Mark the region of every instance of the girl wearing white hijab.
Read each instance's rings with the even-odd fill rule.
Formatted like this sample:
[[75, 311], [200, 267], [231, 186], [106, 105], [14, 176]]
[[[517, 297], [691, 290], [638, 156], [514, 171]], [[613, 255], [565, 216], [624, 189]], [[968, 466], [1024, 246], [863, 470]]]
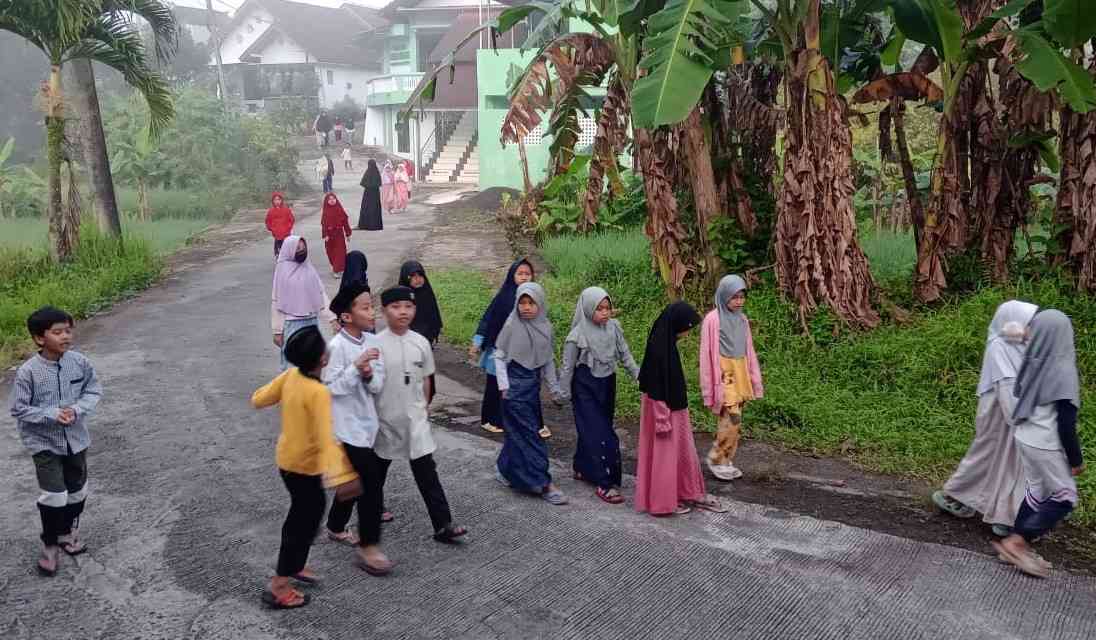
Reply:
[[560, 396], [554, 360], [554, 336], [551, 324], [547, 317], [546, 295], [542, 287], [534, 282], [527, 282], [517, 287], [514, 307], [496, 339], [494, 356], [498, 388], [502, 397], [502, 415], [506, 438], [497, 462], [498, 480], [515, 490], [539, 495], [553, 505], [567, 504], [567, 499], [552, 482], [549, 470], [547, 447], [539, 433], [541, 427], [540, 392], [542, 381], [546, 382], [554, 396]]
[[1025, 492], [1022, 472], [1014, 440], [1015, 426], [1011, 419], [1015, 403], [1013, 387], [1025, 353], [1024, 337], [1026, 328], [1038, 309], [1036, 305], [1012, 299], [998, 306], [989, 326], [980, 378], [977, 389], [978, 407], [975, 422], [975, 436], [967, 452], [942, 490], [934, 492], [932, 499], [940, 509], [957, 517], [966, 518], [982, 513], [984, 522], [991, 525], [996, 534], [1003, 537], [1009, 534]]
[[1030, 342], [1015, 384], [1016, 405], [1012, 417], [1016, 424], [1015, 436], [1026, 484], [1026, 494], [1013, 525], [1013, 533], [1001, 541], [992, 543], [1000, 558], [1009, 562], [1025, 573], [1038, 577], [1047, 577], [1052, 566], [1032, 550], [1029, 543], [1050, 531], [1075, 507], [1078, 500], [1077, 488], [1074, 478], [1084, 471], [1083, 453], [1076, 431], [1077, 414], [1080, 407], [1080, 385], [1076, 362], [1073, 329], [1069, 318], [1060, 311], [1049, 309], [1037, 313], [1029, 326]]
[[619, 490], [622, 479], [620, 443], [614, 428], [616, 389], [616, 371], [619, 365], [625, 367], [633, 379], [638, 379], [639, 369], [626, 342], [619, 322], [612, 318], [612, 304], [608, 293], [600, 287], [589, 287], [581, 293], [573, 317], [571, 330], [564, 344], [560, 380], [562, 394], [571, 397], [578, 436], [573, 466], [575, 478], [595, 484], [598, 498], [610, 504], [619, 504], [625, 501]]
[[718, 480], [729, 481], [742, 477], [742, 472], [733, 463], [739, 442], [743, 408], [747, 402], [764, 396], [760, 366], [754, 347], [750, 323], [744, 312], [747, 284], [739, 275], [728, 275], [721, 279], [714, 297], [715, 307], [705, 318], [702, 326], [700, 350], [700, 385], [705, 405], [720, 418], [717, 436], [707, 457], [709, 470]]

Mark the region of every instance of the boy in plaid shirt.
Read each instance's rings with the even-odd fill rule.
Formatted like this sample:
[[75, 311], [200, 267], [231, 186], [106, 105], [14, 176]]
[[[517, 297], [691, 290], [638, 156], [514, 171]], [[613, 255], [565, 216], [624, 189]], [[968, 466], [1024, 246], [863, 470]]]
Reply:
[[27, 321], [28, 330], [40, 351], [18, 368], [11, 393], [10, 410], [16, 420], [22, 442], [32, 455], [41, 492], [37, 502], [42, 522], [44, 548], [37, 565], [40, 574], [51, 576], [57, 573], [59, 549], [70, 555], [82, 554], [87, 548], [77, 537], [78, 524], [87, 494], [86, 451], [91, 441], [85, 422], [100, 400], [101, 389], [92, 366], [86, 357], [70, 349], [74, 324], [71, 315], [48, 305], [32, 313]]

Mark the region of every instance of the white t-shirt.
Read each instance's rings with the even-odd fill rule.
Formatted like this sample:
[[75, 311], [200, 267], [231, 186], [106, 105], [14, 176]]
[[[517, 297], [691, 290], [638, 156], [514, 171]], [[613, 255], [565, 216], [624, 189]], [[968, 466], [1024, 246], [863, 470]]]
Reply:
[[431, 346], [422, 335], [409, 330], [401, 336], [386, 330], [377, 335], [386, 372], [383, 388], [375, 400], [380, 422], [379, 429], [374, 446], [375, 453], [380, 457], [389, 460], [402, 459], [416, 459], [431, 453], [436, 449], [428, 419], [426, 399], [423, 386], [424, 380], [436, 371]]
[[345, 162], [352, 159], [352, 153], [350, 149], [351, 148], [345, 148], [342, 152], [342, 158]]
[[328, 387], [332, 397], [332, 414], [334, 434], [339, 441], [355, 447], [372, 448], [380, 425], [375, 404], [375, 397], [383, 388], [385, 373], [383, 357], [372, 361], [373, 377], [366, 383], [354, 363], [367, 349], [380, 348], [377, 336], [364, 332], [360, 340], [355, 338], [345, 331], [341, 331], [329, 341], [329, 361], [323, 372], [323, 381]]

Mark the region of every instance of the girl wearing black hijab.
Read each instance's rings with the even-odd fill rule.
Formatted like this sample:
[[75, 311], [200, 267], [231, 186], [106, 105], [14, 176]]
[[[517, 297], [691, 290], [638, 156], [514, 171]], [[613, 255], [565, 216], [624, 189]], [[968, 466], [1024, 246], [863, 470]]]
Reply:
[[635, 500], [636, 510], [658, 516], [689, 513], [692, 506], [720, 513], [726, 509], [707, 493], [695, 446], [689, 414], [687, 388], [677, 343], [679, 338], [698, 325], [701, 320], [695, 309], [685, 302], [676, 302], [666, 307], [654, 324], [649, 335], [639, 377], [639, 383], [642, 394], [640, 433], [638, 445]]
[[367, 274], [368, 264], [366, 255], [361, 250], [353, 250], [348, 253], [346, 259], [340, 283], [340, 290], [354, 284], [360, 285], [369, 288], [369, 283]]
[[364, 189], [357, 228], [363, 230], [372, 230], [379, 231], [383, 229], [381, 202], [380, 198], [381, 176], [375, 160], [370, 159], [360, 184]]
[[410, 326], [412, 330], [424, 336], [433, 345], [437, 343], [443, 326], [443, 322], [438, 304], [430, 283], [420, 262], [412, 260], [404, 263], [401, 267], [399, 278], [399, 285], [408, 287], [414, 290], [416, 310], [415, 316]]

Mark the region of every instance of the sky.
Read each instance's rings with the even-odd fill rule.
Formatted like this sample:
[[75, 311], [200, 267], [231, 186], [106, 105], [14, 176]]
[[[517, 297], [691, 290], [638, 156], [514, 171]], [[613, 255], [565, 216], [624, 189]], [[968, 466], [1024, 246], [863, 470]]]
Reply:
[[[380, 8], [388, 4], [390, 0], [292, 0], [301, 3], [321, 6], [336, 7], [345, 3], [356, 4], [374, 8]], [[244, 3], [245, 0], [212, 0], [214, 11], [231, 12]], [[171, 0], [173, 5], [196, 8], [206, 8], [206, 0]]]

